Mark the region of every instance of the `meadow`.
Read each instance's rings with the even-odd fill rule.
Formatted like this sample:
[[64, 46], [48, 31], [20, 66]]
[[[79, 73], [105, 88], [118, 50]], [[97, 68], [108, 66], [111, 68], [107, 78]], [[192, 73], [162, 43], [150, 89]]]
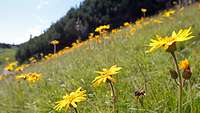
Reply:
[[[177, 44], [177, 55], [179, 61], [188, 58], [192, 72], [192, 76], [190, 82], [186, 82], [186, 86], [183, 91], [183, 113], [200, 113], [200, 77], [199, 79], [200, 71], [200, 21], [200, 12], [199, 3], [187, 7], [174, 9], [175, 13], [167, 17], [163, 16], [163, 12], [157, 15], [151, 17], [147, 17], [128, 26], [123, 26], [115, 32], [111, 32], [101, 36], [101, 42], [96, 43], [96, 40], [87, 41], [79, 47], [62, 55], [57, 56], [51, 60], [41, 61], [33, 64], [24, 70], [24, 72], [37, 72], [42, 73], [41, 79], [32, 84], [25, 81], [16, 81], [14, 77], [11, 76], [4, 80], [0, 81], [0, 113], [56, 113], [55, 109], [53, 109], [56, 101], [62, 99], [62, 96], [81, 87], [87, 91], [87, 101], [78, 104], [79, 113], [110, 113], [112, 110], [112, 100], [109, 86], [104, 84], [97, 88], [93, 88], [91, 83], [97, 75], [94, 71], [102, 70], [102, 68], [108, 68], [114, 65], [122, 67], [121, 71], [113, 77], [117, 80], [114, 86], [116, 90], [118, 99], [116, 106], [118, 109], [119, 113], [177, 113], [177, 93], [178, 87], [171, 78], [168, 69], [173, 68], [171, 56], [167, 53], [160, 49], [152, 53], [146, 53], [145, 51], [149, 49], [148, 45], [151, 38], [155, 38], [156, 35], [164, 36], [171, 35], [172, 31], [178, 32], [181, 29], [191, 27], [192, 35], [195, 37], [188, 41]], [[134, 92], [142, 88], [145, 90], [146, 95], [141, 97], [139, 102], [136, 98]], [[74, 113], [73, 109], [69, 109], [67, 112]], [[65, 113], [66, 111], [62, 110], [61, 113]]]
[[6, 62], [10, 61], [14, 61], [15, 60], [14, 56], [15, 56], [16, 51], [13, 47], [13, 49], [7, 49], [9, 48], [3, 49], [5, 48], [0, 48], [0, 55], [1, 53], [0, 60], [0, 72], [1, 72], [3, 68], [3, 64], [4, 66]]

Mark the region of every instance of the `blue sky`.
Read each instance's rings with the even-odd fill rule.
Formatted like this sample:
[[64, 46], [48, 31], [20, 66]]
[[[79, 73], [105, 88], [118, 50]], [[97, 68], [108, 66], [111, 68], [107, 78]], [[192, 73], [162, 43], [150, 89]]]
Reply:
[[84, 1], [82, 0], [2, 0], [0, 6], [0, 12], [1, 16], [0, 21], [0, 42], [8, 43], [13, 44], [19, 44], [21, 43], [29, 40], [31, 33], [34, 37], [40, 34], [46, 29], [54, 22], [56, 22], [60, 18], [65, 15], [68, 10], [72, 7], [78, 6], [80, 2]]

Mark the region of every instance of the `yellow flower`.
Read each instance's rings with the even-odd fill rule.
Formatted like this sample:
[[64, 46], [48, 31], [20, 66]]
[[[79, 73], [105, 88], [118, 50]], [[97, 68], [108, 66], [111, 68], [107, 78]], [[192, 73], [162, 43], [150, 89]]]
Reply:
[[118, 29], [112, 29], [111, 33], [112, 32], [113, 33], [117, 33], [118, 31]]
[[165, 17], [169, 17], [176, 12], [173, 10], [168, 10], [170, 11], [165, 11], [163, 15]]
[[171, 36], [169, 37], [165, 37], [163, 38], [159, 36], [157, 36], [157, 39], [151, 39], [151, 43], [148, 45], [151, 47], [150, 50], [146, 51], [148, 52], [151, 52], [155, 50], [156, 49], [160, 48], [161, 47], [165, 49], [167, 52], [174, 44], [175, 46], [176, 42], [180, 42], [188, 40], [192, 38], [194, 36], [191, 36], [192, 32], [190, 31], [191, 29], [191, 27], [187, 29], [182, 29], [178, 31], [180, 32], [176, 33], [177, 32], [173, 31]]
[[37, 61], [35, 57], [30, 57], [29, 60], [30, 63], [36, 63]]
[[131, 34], [132, 33], [135, 33], [136, 31], [136, 27], [135, 29], [134, 27], [130, 29]]
[[159, 23], [157, 24], [164, 23], [162, 21], [157, 19], [153, 19], [154, 24], [155, 23]]
[[52, 45], [56, 45], [60, 43], [58, 42], [60, 41], [54, 40], [50, 42]]
[[130, 27], [132, 25], [128, 22], [125, 22], [124, 25], [124, 27]]
[[21, 66], [16, 67], [15, 71], [18, 72], [19, 72], [24, 70], [24, 66], [23, 65]]
[[98, 75], [95, 79], [95, 80], [92, 81], [93, 86], [96, 87], [100, 85], [102, 83], [104, 83], [108, 81], [108, 80], [112, 82], [115, 82], [115, 79], [112, 78], [112, 76], [120, 72], [117, 72], [123, 68], [119, 67], [118, 67], [115, 65], [113, 66], [109, 69], [105, 69], [105, 68], [101, 71], [97, 71], [95, 72], [101, 75], [99, 77]]
[[148, 10], [144, 8], [141, 8], [141, 11], [144, 13]]
[[29, 83], [33, 83], [39, 80], [41, 76], [41, 73], [37, 73], [36, 72], [32, 73], [22, 74], [15, 77], [16, 80], [22, 80], [20, 79], [27, 80]]
[[102, 25], [104, 26], [100, 26], [95, 29], [95, 32], [103, 33], [104, 31], [110, 29], [110, 25]]
[[135, 23], [137, 27], [141, 27], [143, 22], [144, 22], [144, 18], [142, 18], [138, 20], [137, 19]]
[[94, 33], [90, 33], [88, 37], [91, 41], [94, 37]]
[[183, 60], [179, 63], [179, 67], [184, 70], [189, 69], [189, 62], [186, 58], [185, 60]]
[[17, 66], [17, 62], [11, 62], [11, 63], [7, 65], [4, 69], [5, 70], [9, 71], [13, 71], [16, 66]]
[[68, 95], [67, 93], [64, 97], [63, 95], [63, 100], [57, 101], [55, 104], [57, 105], [53, 108], [57, 111], [59, 111], [63, 108], [65, 108], [66, 111], [69, 107], [77, 108], [75, 107], [77, 107], [77, 103], [83, 101], [85, 101], [87, 97], [86, 92], [86, 90], [82, 90], [81, 86], [80, 88], [79, 88], [74, 92], [72, 92]]
[[15, 77], [16, 80], [22, 80], [20, 79], [26, 80], [27, 77], [26, 74], [22, 74]]
[[36, 72], [32, 73], [29, 73], [25, 76], [28, 78], [26, 78], [28, 82], [29, 80], [29, 83], [33, 83], [39, 80], [41, 76], [41, 74], [39, 73], [34, 73]]
[[185, 80], [189, 80], [191, 78], [192, 74], [189, 64], [189, 62], [186, 58], [185, 60], [183, 60], [179, 63], [179, 67], [183, 70], [182, 75], [182, 76]]

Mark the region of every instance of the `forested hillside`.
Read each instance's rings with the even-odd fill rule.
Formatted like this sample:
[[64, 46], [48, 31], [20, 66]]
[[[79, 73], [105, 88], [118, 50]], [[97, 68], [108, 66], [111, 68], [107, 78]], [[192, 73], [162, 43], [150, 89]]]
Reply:
[[49, 42], [55, 39], [59, 40], [61, 42], [57, 48], [61, 49], [67, 46], [71, 46], [71, 44], [77, 40], [86, 40], [89, 33], [94, 32], [95, 28], [101, 25], [109, 24], [112, 28], [119, 27], [122, 23], [127, 22], [133, 22], [144, 15], [141, 11], [141, 8], [147, 9], [145, 15], [152, 15], [159, 12], [160, 10], [165, 9], [177, 4], [178, 0], [141, 0], [86, 0], [81, 3], [79, 7], [71, 8], [67, 13], [67, 14], [51, 25], [49, 29], [47, 29], [44, 33], [37, 37], [32, 38], [28, 42], [21, 44], [18, 50], [16, 55], [16, 59], [21, 62], [25, 61], [29, 58], [33, 56], [39, 58], [40, 53], [46, 54], [53, 52], [52, 46]]

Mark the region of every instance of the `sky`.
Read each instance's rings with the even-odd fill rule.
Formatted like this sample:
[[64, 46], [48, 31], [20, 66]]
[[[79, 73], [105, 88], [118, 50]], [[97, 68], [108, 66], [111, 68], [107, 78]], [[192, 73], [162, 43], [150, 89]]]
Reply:
[[68, 10], [72, 7], [78, 7], [79, 5], [83, 0], [2, 0], [0, 6], [0, 16], [1, 14], [0, 22], [0, 43], [19, 44], [28, 41], [30, 38], [30, 34], [33, 36], [37, 36], [39, 35], [45, 30], [50, 27], [50, 25], [58, 20], [66, 14]]

